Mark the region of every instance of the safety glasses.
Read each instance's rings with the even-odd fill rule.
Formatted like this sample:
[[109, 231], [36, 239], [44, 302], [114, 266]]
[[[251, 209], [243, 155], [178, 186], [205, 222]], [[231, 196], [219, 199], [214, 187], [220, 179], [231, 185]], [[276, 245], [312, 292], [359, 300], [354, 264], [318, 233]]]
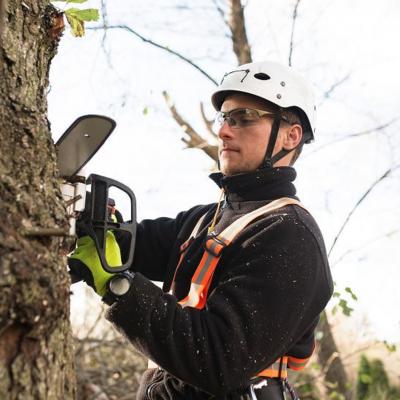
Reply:
[[[230, 127], [238, 129], [243, 128], [247, 128], [255, 125], [259, 123], [261, 118], [266, 116], [272, 118], [276, 116], [276, 114], [272, 112], [262, 110], [246, 108], [240, 108], [225, 112], [221, 111], [217, 112], [214, 120], [213, 127], [214, 132], [219, 132], [219, 131], [226, 121]], [[284, 120], [286, 118], [281, 118]]]

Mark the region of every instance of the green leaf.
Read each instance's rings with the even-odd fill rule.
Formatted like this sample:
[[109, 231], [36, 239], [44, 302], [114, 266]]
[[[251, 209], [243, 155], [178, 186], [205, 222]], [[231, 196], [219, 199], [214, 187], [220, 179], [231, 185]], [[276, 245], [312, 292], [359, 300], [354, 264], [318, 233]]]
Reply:
[[397, 348], [396, 344], [394, 344], [390, 343], [385, 340], [383, 341], [385, 342], [383, 342], [386, 348], [389, 352], [396, 352]]
[[145, 106], [143, 109], [143, 115], [146, 115], [144, 116], [148, 115], [149, 110], [148, 107], [149, 106]]
[[67, 21], [71, 27], [71, 29], [73, 36], [77, 37], [81, 37], [85, 34], [84, 27], [84, 23], [83, 21], [72, 14], [67, 13], [68, 9], [65, 13]]
[[321, 370], [321, 366], [316, 362], [312, 362], [310, 365], [310, 368], [314, 370], [319, 371]]
[[365, 384], [367, 384], [372, 383], [372, 379], [370, 375], [361, 373], [359, 376], [360, 381]]
[[99, 18], [99, 14], [97, 9], [86, 9], [82, 10], [75, 8], [71, 8], [64, 11], [68, 22], [70, 24], [73, 36], [78, 37], [82, 37], [85, 32], [84, 25], [84, 21], [97, 21]]
[[343, 299], [342, 298], [339, 302], [339, 305], [342, 309], [343, 314], [347, 316], [350, 316], [353, 309], [349, 307], [348, 308], [347, 301]]
[[99, 11], [96, 9], [83, 9], [83, 10], [75, 8], [71, 8], [65, 11], [66, 14], [82, 21], [97, 21], [99, 18]]
[[353, 300], [357, 301], [358, 299], [357, 297], [351, 289], [350, 287], [346, 287], [345, 290], [346, 292], [350, 294]]
[[336, 291], [335, 291], [332, 296], [335, 297], [340, 297], [340, 293]]

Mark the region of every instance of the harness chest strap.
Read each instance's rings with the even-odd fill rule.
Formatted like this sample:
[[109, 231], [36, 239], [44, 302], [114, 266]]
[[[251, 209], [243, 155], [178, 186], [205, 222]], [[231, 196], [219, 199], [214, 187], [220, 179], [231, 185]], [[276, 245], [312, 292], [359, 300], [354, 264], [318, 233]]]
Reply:
[[[222, 250], [232, 242], [243, 229], [256, 219], [266, 214], [285, 206], [294, 204], [304, 208], [300, 202], [291, 198], [280, 198], [239, 218], [230, 225], [218, 235], [213, 235], [208, 237], [205, 244], [205, 251], [199, 264], [192, 278], [189, 292], [187, 296], [178, 303], [183, 307], [193, 307], [199, 309], [203, 309], [205, 305], [209, 288], [216, 268], [222, 254]], [[261, 376], [274, 378], [276, 377], [287, 378], [287, 367], [295, 370], [299, 370], [303, 369], [309, 358], [302, 359], [289, 356], [281, 357], [266, 369], [260, 372], [257, 376]], [[197, 223], [192, 233], [189, 238], [181, 247], [181, 254], [179, 262], [174, 275], [173, 284], [174, 284], [177, 271], [180, 266], [189, 246], [197, 234], [204, 219], [204, 214]]]

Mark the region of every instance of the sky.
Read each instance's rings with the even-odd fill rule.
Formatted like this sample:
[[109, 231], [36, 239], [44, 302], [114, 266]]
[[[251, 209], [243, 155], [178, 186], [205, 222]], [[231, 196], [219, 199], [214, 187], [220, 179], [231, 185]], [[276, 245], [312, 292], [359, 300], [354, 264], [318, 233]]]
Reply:
[[[209, 99], [215, 86], [210, 80], [186, 63], [174, 56], [141, 41], [125, 30], [108, 30], [105, 40], [103, 31], [88, 30], [84, 38], [74, 38], [66, 30], [50, 70], [49, 116], [55, 141], [77, 117], [86, 114], [104, 114], [116, 120], [118, 128], [86, 168], [86, 172], [109, 176], [126, 184], [134, 191], [137, 199], [138, 219], [171, 216], [194, 205], [215, 202], [219, 197], [218, 189], [207, 177], [215, 165], [201, 150], [185, 149], [180, 128], [170, 117], [161, 92], [167, 90], [182, 115], [201, 133], [206, 132], [199, 113], [199, 103], [203, 102], [211, 119], [213, 112]], [[399, 120], [400, 81], [398, 77], [400, 62], [396, 41], [400, 34], [400, 1], [345, 0], [326, 1], [304, 0], [300, 3], [295, 25], [292, 58], [293, 66], [313, 84], [316, 91], [318, 109], [316, 141], [307, 148], [296, 166], [298, 195], [317, 220], [324, 235], [328, 250], [349, 213], [372, 184], [390, 168], [400, 163]], [[333, 276], [339, 292], [350, 286], [359, 299], [349, 304], [355, 309], [354, 326], [366, 318], [369, 322], [371, 336], [399, 343], [400, 333], [400, 297], [398, 292], [400, 249], [399, 168], [374, 188], [354, 213], [330, 255]], [[200, 66], [217, 80], [236, 63], [225, 25], [211, 0], [167, 0], [140, 2], [136, 0], [128, 3], [120, 1], [107, 2], [107, 18], [110, 25], [127, 25], [149, 38], [181, 53]], [[268, 60], [288, 63], [294, 1], [247, 0], [245, 11], [248, 34], [255, 61]], [[373, 128], [391, 122], [389, 126], [376, 132]], [[99, 7], [98, 1], [88, 1], [88, 7]], [[373, 132], [349, 138], [350, 134], [369, 131]]]

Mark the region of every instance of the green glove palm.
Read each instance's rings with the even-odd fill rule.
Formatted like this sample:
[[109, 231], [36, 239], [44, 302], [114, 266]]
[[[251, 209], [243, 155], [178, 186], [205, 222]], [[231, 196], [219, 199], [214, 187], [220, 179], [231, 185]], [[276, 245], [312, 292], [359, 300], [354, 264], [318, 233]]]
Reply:
[[[98, 294], [103, 297], [106, 291], [106, 284], [113, 274], [109, 273], [103, 269], [93, 240], [88, 236], [84, 236], [78, 239], [76, 248], [68, 260], [68, 265], [72, 274], [78, 275], [84, 279], [86, 283], [92, 287], [96, 292]], [[121, 266], [122, 264], [120, 248], [114, 235], [111, 231], [108, 231], [106, 237], [106, 259], [109, 266]]]

